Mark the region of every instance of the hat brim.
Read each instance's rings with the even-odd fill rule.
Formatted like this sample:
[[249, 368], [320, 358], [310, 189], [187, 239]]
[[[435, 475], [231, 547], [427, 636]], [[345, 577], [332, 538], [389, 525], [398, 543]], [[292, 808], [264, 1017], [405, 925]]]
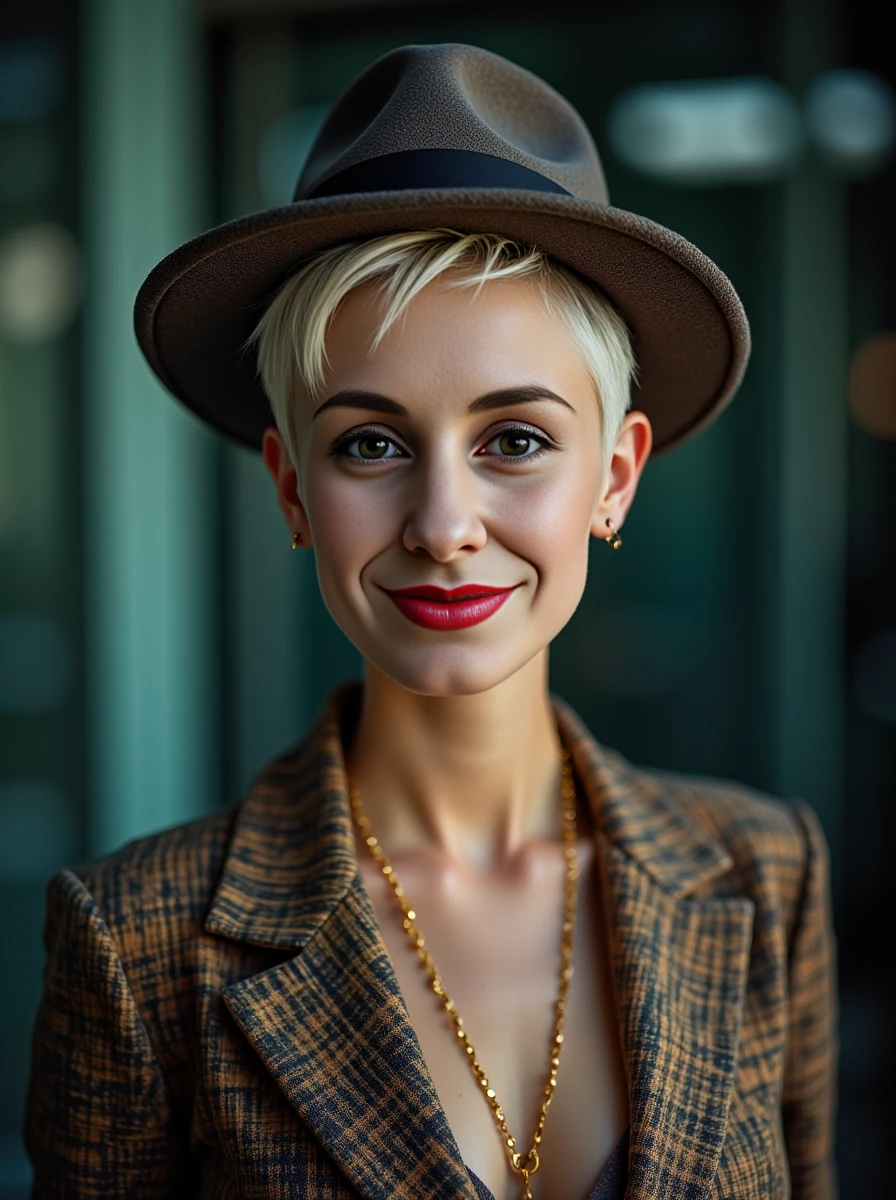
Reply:
[[632, 330], [641, 381], [633, 390], [632, 407], [646, 413], [653, 429], [652, 457], [675, 448], [714, 421], [733, 396], [743, 376], [751, 347], [748, 320], [732, 284], [714, 263], [685, 238], [656, 223], [625, 210], [561, 194], [505, 189], [445, 189], [376, 192], [303, 201], [226, 222], [180, 247], [155, 266], [137, 294], [134, 319], [137, 339], [151, 367], [170, 392], [203, 420], [233, 440], [258, 450], [273, 416], [257, 375], [256, 358], [241, 349], [279, 286], [308, 254], [339, 243], [397, 231], [445, 226], [464, 232], [496, 233], [535, 246], [594, 283], [609, 297]]

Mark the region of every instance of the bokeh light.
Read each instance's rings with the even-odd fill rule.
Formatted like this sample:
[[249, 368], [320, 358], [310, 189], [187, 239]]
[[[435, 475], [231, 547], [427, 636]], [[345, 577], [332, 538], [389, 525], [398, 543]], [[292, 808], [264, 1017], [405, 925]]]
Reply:
[[622, 161], [642, 173], [673, 182], [698, 185], [729, 182], [766, 183], [786, 176], [799, 161], [805, 139], [798, 106], [787, 90], [769, 79], [746, 78], [644, 84], [628, 90], [617, 98], [608, 115], [607, 132], [610, 146]]
[[852, 361], [849, 376], [849, 403], [853, 417], [865, 431], [882, 438], [896, 438], [896, 333], [882, 333], [868, 339], [860, 346]]
[[805, 96], [805, 120], [811, 135], [828, 164], [848, 174], [864, 174], [874, 172], [889, 159], [896, 141], [896, 94], [886, 81], [867, 71], [842, 69], [824, 72], [813, 81]]
[[47, 221], [17, 228], [0, 241], [0, 333], [15, 341], [28, 343], [43, 342], [65, 331], [77, 312], [81, 290], [81, 270], [79, 249], [72, 235], [60, 225]]

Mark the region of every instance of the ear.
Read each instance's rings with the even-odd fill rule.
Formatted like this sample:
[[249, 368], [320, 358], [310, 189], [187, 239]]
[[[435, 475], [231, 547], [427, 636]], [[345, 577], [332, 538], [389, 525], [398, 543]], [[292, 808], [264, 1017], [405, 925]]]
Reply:
[[305, 548], [310, 548], [311, 542], [310, 528], [304, 507], [299, 496], [297, 472], [291, 461], [285, 445], [276, 427], [270, 426], [264, 431], [262, 450], [263, 460], [274, 482], [279, 506], [284, 515], [290, 533], [301, 533], [301, 545]]
[[609, 531], [607, 519], [619, 530], [634, 499], [642, 471], [649, 457], [652, 446], [652, 429], [647, 415], [639, 411], [631, 411], [625, 416], [618, 435], [604, 485], [595, 504], [592, 516], [591, 533], [596, 537], [605, 538]]

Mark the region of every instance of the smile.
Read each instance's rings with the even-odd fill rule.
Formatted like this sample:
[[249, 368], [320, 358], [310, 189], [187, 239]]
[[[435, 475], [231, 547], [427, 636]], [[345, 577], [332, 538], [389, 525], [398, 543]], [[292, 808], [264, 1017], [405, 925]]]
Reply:
[[496, 612], [503, 605], [515, 588], [509, 588], [486, 595], [470, 596], [455, 600], [437, 600], [393, 592], [387, 593], [400, 611], [413, 622], [426, 628], [446, 630], [460, 629], [481, 623]]

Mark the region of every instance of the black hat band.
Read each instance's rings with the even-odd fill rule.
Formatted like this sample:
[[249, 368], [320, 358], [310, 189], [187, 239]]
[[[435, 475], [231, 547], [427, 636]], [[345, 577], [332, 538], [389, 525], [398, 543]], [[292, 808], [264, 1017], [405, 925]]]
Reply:
[[516, 162], [481, 152], [451, 149], [420, 149], [396, 152], [372, 158], [352, 165], [328, 177], [305, 196], [295, 195], [292, 201], [358, 193], [412, 189], [465, 188], [502, 188], [548, 192], [568, 195], [572, 194], [552, 180]]

